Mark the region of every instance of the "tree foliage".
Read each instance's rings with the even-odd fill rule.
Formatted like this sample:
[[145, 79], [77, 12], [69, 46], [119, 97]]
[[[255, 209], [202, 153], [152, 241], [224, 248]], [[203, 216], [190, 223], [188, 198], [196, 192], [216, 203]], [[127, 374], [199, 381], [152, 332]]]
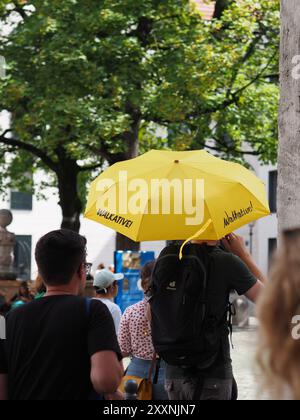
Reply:
[[[20, 182], [25, 169], [50, 171], [54, 175], [53, 181], [59, 188], [60, 196], [64, 194], [64, 184], [73, 183], [72, 191], [77, 201], [76, 212], [83, 210], [84, 184], [106, 160], [109, 164], [131, 158], [152, 147], [185, 150], [206, 147], [228, 158], [241, 159], [246, 152], [258, 155], [263, 162], [274, 162], [276, 158], [277, 135], [279, 7], [277, 0], [262, 0], [218, 1], [214, 20], [205, 21], [189, 0], [14, 0], [0, 0], [0, 20], [14, 27], [10, 33], [0, 37], [0, 55], [4, 56], [8, 64], [7, 77], [0, 82], [0, 110], [8, 110], [12, 116], [11, 132], [1, 133], [0, 140], [1, 177], [2, 183], [10, 175], [13, 182]], [[72, 209], [65, 218], [73, 218]]]

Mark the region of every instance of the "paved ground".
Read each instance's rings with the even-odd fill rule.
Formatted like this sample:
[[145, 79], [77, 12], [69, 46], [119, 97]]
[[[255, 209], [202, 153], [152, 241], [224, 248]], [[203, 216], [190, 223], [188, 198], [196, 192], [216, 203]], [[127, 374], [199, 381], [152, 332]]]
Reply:
[[[239, 329], [234, 330], [233, 338], [234, 350], [232, 350], [232, 357], [235, 377], [239, 388], [239, 400], [258, 400], [267, 399], [267, 396], [262, 397], [259, 393], [257, 385], [260, 381], [260, 377], [255, 366], [255, 357], [257, 345], [257, 329], [255, 320], [251, 318], [251, 326], [247, 328]], [[127, 359], [125, 364], [126, 368], [130, 360]]]
[[233, 336], [233, 343], [235, 348], [232, 353], [234, 372], [239, 388], [239, 400], [248, 400], [267, 399], [266, 396], [262, 397], [258, 395], [259, 391], [257, 384], [260, 382], [260, 377], [255, 364], [255, 356], [257, 345], [257, 329], [254, 325], [248, 328], [235, 330]]

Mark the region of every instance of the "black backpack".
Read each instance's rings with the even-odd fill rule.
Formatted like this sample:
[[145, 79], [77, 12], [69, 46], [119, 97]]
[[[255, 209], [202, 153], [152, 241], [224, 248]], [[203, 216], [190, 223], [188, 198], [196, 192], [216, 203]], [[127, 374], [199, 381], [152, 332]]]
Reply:
[[219, 354], [222, 343], [222, 332], [227, 319], [227, 311], [221, 323], [211, 310], [209, 302], [210, 287], [209, 282], [209, 247], [189, 244], [185, 247], [182, 260], [179, 259], [180, 246], [169, 246], [162, 253], [156, 263], [152, 278], [152, 294], [150, 301], [152, 316], [152, 334], [155, 350], [169, 365], [185, 367], [196, 367], [204, 370], [212, 366]]

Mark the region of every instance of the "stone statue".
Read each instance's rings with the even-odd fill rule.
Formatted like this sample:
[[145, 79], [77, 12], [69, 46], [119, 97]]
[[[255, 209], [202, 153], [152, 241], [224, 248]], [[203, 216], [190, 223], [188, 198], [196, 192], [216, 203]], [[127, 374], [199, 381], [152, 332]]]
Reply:
[[0, 280], [16, 280], [16, 275], [13, 264], [13, 254], [16, 241], [15, 240], [15, 234], [8, 232], [6, 228], [12, 223], [13, 218], [12, 213], [8, 210], [0, 210]]

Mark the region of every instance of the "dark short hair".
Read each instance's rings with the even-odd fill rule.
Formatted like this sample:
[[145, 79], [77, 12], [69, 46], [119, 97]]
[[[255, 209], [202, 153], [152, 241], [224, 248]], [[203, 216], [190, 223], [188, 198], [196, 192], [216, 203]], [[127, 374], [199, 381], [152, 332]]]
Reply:
[[37, 243], [35, 253], [35, 257], [40, 274], [45, 284], [51, 286], [64, 285], [69, 284], [73, 276], [79, 268], [81, 264], [85, 262], [86, 258], [86, 238], [71, 230], [61, 229], [62, 230], [53, 231], [42, 237]]
[[147, 292], [151, 287], [152, 285], [152, 275], [155, 265], [155, 260], [153, 261], [151, 261], [145, 264], [141, 271], [141, 285], [143, 289], [143, 290]]
[[23, 288], [27, 290], [28, 291], [29, 291], [29, 287], [27, 281], [22, 281], [19, 287], [19, 288]]

